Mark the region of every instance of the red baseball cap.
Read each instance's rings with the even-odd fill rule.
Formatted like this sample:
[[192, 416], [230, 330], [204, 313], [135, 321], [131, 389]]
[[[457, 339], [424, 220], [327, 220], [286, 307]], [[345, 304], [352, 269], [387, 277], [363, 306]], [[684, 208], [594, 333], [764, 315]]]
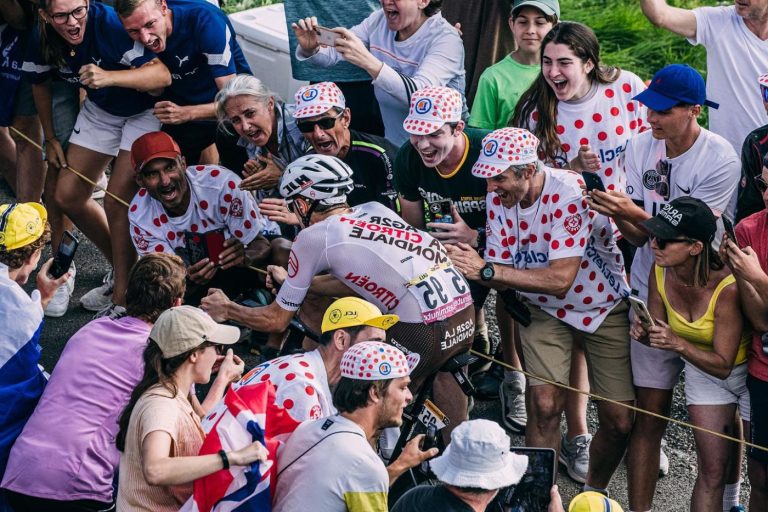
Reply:
[[171, 136], [164, 132], [158, 131], [146, 133], [134, 141], [131, 148], [131, 162], [134, 169], [137, 173], [141, 171], [145, 165], [154, 159], [159, 158], [176, 159], [181, 153], [179, 146]]

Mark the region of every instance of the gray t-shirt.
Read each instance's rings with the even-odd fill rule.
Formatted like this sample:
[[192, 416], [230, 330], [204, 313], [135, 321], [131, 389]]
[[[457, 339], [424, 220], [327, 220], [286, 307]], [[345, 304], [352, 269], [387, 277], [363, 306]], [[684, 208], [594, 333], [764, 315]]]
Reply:
[[294, 79], [316, 82], [323, 81], [344, 82], [372, 80], [366, 71], [345, 61], [331, 67], [322, 67], [307, 61], [300, 61], [296, 59], [295, 53], [298, 43], [292, 28], [291, 24], [299, 19], [316, 15], [319, 25], [329, 28], [342, 27], [350, 28], [358, 24], [382, 5], [376, 0], [356, 0], [352, 2], [335, 0], [284, 0], [284, 7], [288, 31], [291, 62]]

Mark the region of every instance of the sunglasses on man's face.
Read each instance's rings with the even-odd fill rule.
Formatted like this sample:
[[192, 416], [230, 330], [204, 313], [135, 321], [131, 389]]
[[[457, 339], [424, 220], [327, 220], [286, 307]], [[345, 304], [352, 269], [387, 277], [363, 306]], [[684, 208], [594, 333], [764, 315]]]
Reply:
[[301, 133], [309, 133], [313, 132], [316, 125], [323, 130], [327, 130], [331, 129], [335, 126], [336, 122], [343, 114], [343, 112], [337, 116], [333, 117], [325, 117], [317, 120], [311, 121], [297, 121], [296, 125]]
[[671, 188], [671, 170], [672, 164], [668, 160], [661, 159], [656, 163], [657, 180], [654, 187], [657, 194], [663, 197], [664, 201], [669, 200]]

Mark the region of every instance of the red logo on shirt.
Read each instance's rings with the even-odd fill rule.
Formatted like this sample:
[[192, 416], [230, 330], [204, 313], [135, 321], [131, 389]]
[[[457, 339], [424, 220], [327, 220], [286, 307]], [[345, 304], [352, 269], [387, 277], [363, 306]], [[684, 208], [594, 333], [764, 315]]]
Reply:
[[133, 238], [136, 246], [139, 250], [144, 251], [146, 251], [148, 247], [148, 243], [144, 238], [143, 236], [139, 235], [135, 235]]
[[563, 224], [565, 228], [571, 235], [575, 235], [580, 229], [582, 225], [582, 219], [581, 215], [577, 213], [569, 216], [565, 218]]
[[316, 404], [310, 410], [309, 415], [309, 419], [318, 419], [322, 417], [322, 410], [320, 406]]
[[243, 206], [242, 201], [238, 198], [233, 198], [231, 203], [230, 210], [230, 215], [235, 218], [243, 218]]
[[288, 277], [293, 278], [298, 273], [299, 269], [299, 263], [297, 258], [293, 250], [290, 253], [288, 264], [287, 273], [288, 273]]

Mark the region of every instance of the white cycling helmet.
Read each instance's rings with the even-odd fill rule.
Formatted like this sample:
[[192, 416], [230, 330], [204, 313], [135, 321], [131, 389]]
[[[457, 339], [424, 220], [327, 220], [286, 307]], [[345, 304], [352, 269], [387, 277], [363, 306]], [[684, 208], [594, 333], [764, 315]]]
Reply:
[[303, 156], [290, 163], [284, 170], [279, 187], [280, 194], [288, 201], [297, 195], [324, 205], [340, 204], [346, 202], [346, 194], [352, 191], [354, 187], [352, 179], [353, 170], [345, 163], [336, 157], [317, 154]]

